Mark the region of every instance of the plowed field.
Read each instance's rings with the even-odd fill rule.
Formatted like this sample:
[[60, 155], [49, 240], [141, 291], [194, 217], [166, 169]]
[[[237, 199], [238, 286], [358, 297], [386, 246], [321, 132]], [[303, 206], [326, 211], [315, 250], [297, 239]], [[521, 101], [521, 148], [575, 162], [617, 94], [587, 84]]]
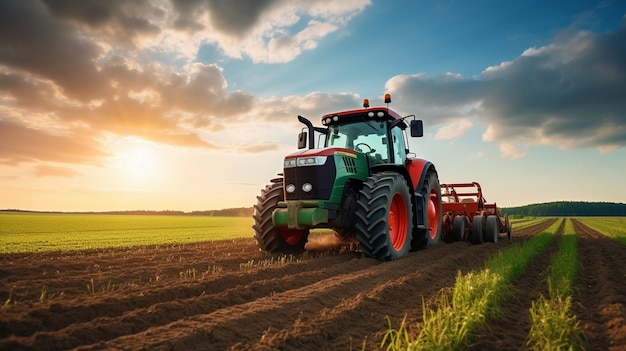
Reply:
[[[407, 258], [383, 263], [361, 257], [359, 253], [344, 249], [293, 257], [265, 254], [259, 251], [253, 239], [244, 239], [173, 246], [161, 246], [81, 252], [0, 256], [0, 297], [7, 302], [0, 312], [0, 350], [58, 350], [63, 349], [96, 350], [110, 349], [137, 350], [361, 350], [365, 341], [367, 350], [378, 349], [387, 327], [386, 316], [397, 327], [404, 318], [412, 324], [421, 320], [423, 298], [428, 305], [440, 289], [453, 286], [457, 272], [481, 268], [487, 258], [512, 244], [502, 238], [498, 244], [471, 245], [465, 242], [439, 245], [410, 254]], [[625, 350], [626, 250], [624, 246], [578, 224], [580, 254], [582, 261], [577, 300], [579, 306], [576, 312], [588, 338], [591, 350]], [[544, 292], [540, 275], [549, 263], [550, 246], [515, 284], [515, 295], [505, 307], [503, 320], [494, 322], [494, 329], [477, 337], [474, 349], [523, 349], [527, 331], [529, 301]], [[514, 241], [524, 241], [548, 227], [552, 219], [535, 226], [513, 231]]]

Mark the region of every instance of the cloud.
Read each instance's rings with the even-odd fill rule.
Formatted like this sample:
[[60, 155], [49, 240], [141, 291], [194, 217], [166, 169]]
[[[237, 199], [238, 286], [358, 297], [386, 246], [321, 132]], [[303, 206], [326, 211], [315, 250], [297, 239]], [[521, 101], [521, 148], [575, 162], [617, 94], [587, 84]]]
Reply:
[[9, 0], [0, 2], [0, 44], [2, 48], [0, 52], [0, 64], [18, 70], [25, 71], [39, 79], [54, 81], [56, 85], [62, 88], [68, 97], [84, 100], [97, 97], [106, 87], [95, 64], [96, 59], [102, 53], [100, 48], [83, 36], [68, 24], [55, 21], [48, 16], [45, 6], [40, 2], [25, 0]]
[[161, 32], [160, 25], [166, 17], [166, 10], [147, 0], [136, 0], [132, 1], [116, 0], [101, 1], [93, 0], [42, 0], [50, 13], [51, 17], [68, 21], [79, 26], [82, 30], [90, 32], [110, 43], [115, 43], [116, 46], [122, 45], [128, 47], [136, 46], [136, 41], [144, 37], [153, 37]]
[[246, 55], [254, 62], [278, 63], [291, 61], [304, 51], [314, 49], [317, 45], [319, 40], [345, 26], [349, 20], [360, 13], [370, 4], [371, 0], [353, 0], [349, 1], [319, 0], [315, 1], [309, 0], [290, 1], [278, 0], [240, 0], [236, 1], [214, 0], [196, 0], [192, 1], [174, 0], [173, 7], [176, 17], [173, 28], [184, 31], [195, 36], [201, 42], [217, 46], [228, 56], [239, 58]]
[[237, 152], [250, 153], [254, 154], [268, 151], [279, 150], [280, 144], [276, 142], [268, 141], [264, 141], [252, 144], [242, 144], [237, 146], [236, 149]]
[[44, 165], [39, 165], [35, 167], [34, 173], [36, 177], [42, 177], [46, 176], [59, 177], [64, 177], [69, 178], [81, 175], [81, 173], [68, 168], [63, 167], [59, 167]]
[[334, 93], [313, 92], [303, 96], [295, 96], [273, 97], [265, 99], [256, 106], [254, 114], [269, 122], [280, 122], [291, 121], [293, 125], [302, 126], [297, 120], [297, 116], [301, 115], [309, 119], [315, 124], [319, 125], [321, 121], [316, 119], [327, 113], [358, 107], [362, 102], [358, 94], [348, 93]]
[[441, 140], [452, 139], [456, 138], [464, 134], [468, 130], [472, 127], [472, 122], [468, 119], [459, 119], [450, 122], [443, 126], [439, 128], [434, 138], [437, 140]]
[[42, 161], [46, 161], [68, 163], [78, 163], [99, 164], [98, 159], [108, 156], [105, 152], [101, 150], [97, 141], [76, 134], [66, 135], [54, 135], [45, 131], [29, 128], [22, 125], [9, 121], [3, 120], [0, 114], [0, 164], [11, 165], [16, 165], [23, 162]]
[[[111, 1], [77, 0], [8, 0], [0, 2], [0, 108], [1, 140], [0, 163], [16, 165], [26, 162], [99, 163], [98, 159], [108, 156], [102, 151], [109, 136], [134, 136], [169, 145], [210, 149], [238, 149], [242, 152], [256, 152], [276, 149], [275, 142], [253, 142], [249, 147], [235, 142], [228, 146], [228, 138], [216, 133], [229, 134], [236, 124], [260, 121], [276, 123], [281, 127], [287, 117], [292, 121], [285, 130], [295, 129], [297, 113], [309, 113], [317, 117], [322, 113], [318, 106], [353, 106], [354, 95], [314, 93], [304, 97], [269, 98], [262, 101], [245, 91], [230, 89], [219, 65], [196, 62], [200, 45], [215, 45], [226, 55], [237, 57], [247, 56], [256, 62], [288, 62], [305, 51], [314, 49], [320, 40], [338, 30], [370, 4], [370, 0], [330, 1], [241, 0], [237, 1], [210, 0], [168, 1], [161, 0]], [[40, 174], [52, 169], [42, 167]]]
[[524, 148], [534, 145], [551, 145], [562, 149], [583, 148], [595, 148], [604, 153], [626, 146], [626, 52], [626, 19], [615, 32], [597, 34], [582, 32], [558, 37], [552, 44], [542, 47], [529, 49], [512, 61], [489, 67], [478, 78], [466, 78], [453, 74], [432, 77], [421, 74], [395, 76], [387, 81], [386, 88], [400, 101], [414, 101], [415, 105], [410, 108], [432, 123], [448, 125], [458, 118], [471, 116], [478, 119], [487, 129], [483, 136], [484, 141], [499, 143], [501, 152], [504, 156], [516, 158], [525, 156]]

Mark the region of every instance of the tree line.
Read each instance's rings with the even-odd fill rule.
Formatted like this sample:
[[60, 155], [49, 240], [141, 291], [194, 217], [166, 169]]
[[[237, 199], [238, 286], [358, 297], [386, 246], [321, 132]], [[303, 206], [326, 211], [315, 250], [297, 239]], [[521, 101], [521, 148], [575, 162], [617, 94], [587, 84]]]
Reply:
[[513, 216], [529, 216], [533, 217], [550, 216], [626, 216], [626, 204], [622, 203], [602, 202], [565, 201], [564, 201], [534, 204], [516, 207], [506, 207], [500, 208], [501, 212]]

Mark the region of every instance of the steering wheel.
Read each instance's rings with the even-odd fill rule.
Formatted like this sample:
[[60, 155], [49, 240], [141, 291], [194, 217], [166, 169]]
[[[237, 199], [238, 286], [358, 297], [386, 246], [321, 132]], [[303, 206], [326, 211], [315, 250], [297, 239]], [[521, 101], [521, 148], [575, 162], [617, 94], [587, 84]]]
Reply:
[[[371, 148], [372, 147], [365, 143], [359, 143], [355, 145], [355, 149], [356, 148], [360, 149], [358, 150], [364, 153], [371, 153], [375, 152], [375, 149]], [[368, 148], [370, 151], [367, 152], [362, 148], [359, 146], [364, 146]]]

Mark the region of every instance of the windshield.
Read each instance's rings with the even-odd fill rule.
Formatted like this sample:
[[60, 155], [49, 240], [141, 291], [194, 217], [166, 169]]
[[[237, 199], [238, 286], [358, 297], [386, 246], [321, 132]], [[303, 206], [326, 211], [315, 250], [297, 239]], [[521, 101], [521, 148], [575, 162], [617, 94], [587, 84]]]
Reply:
[[378, 163], [385, 163], [389, 162], [389, 151], [388, 144], [387, 129], [385, 121], [364, 121], [360, 122], [329, 126], [326, 142], [326, 147], [338, 147], [352, 149], [366, 154], [374, 161]]

